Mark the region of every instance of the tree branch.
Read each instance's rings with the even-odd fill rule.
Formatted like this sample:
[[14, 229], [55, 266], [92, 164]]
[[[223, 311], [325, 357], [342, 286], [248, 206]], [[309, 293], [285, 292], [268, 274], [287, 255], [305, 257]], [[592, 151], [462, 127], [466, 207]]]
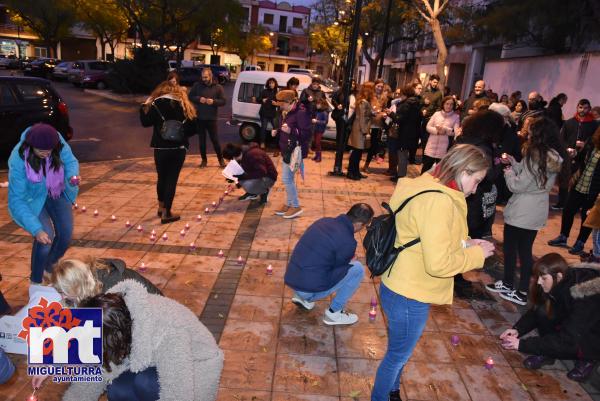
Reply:
[[432, 10], [430, 3], [429, 5], [429, 0], [422, 0], [420, 1], [424, 4], [425, 8], [429, 14], [429, 16], [433, 16], [435, 14], [433, 8]]
[[437, 11], [436, 10], [435, 18], [437, 18], [444, 10], [448, 4], [448, 0], [444, 0], [444, 1]]

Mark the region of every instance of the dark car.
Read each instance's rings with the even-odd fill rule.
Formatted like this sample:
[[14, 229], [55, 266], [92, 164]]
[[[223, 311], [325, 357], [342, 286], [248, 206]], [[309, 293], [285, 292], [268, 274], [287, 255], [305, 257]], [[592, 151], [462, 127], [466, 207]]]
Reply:
[[89, 87], [94, 87], [98, 89], [105, 89], [107, 86], [107, 78], [112, 65], [110, 62], [98, 60], [79, 60], [74, 62], [68, 72], [68, 80], [76, 86]]
[[186, 86], [191, 86], [196, 82], [201, 80], [201, 75], [202, 69], [197, 67], [184, 67], [179, 69], [178, 73], [181, 85]]
[[24, 69], [24, 76], [31, 76], [42, 77], [50, 80], [55, 66], [60, 63], [60, 60], [52, 58], [40, 58], [33, 61], [27, 66]]
[[0, 128], [0, 159], [5, 160], [19, 140], [24, 129], [38, 122], [44, 122], [53, 126], [61, 133], [65, 140], [70, 140], [73, 135], [73, 131], [69, 124], [69, 118], [67, 106], [50, 82], [44, 79], [36, 78], [2, 76], [0, 80]]

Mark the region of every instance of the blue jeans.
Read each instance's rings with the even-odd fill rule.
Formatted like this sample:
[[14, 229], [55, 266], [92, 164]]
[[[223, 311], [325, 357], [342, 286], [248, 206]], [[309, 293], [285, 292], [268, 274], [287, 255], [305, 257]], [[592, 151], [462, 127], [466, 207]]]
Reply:
[[[285, 163], [282, 158], [282, 181], [286, 189], [286, 194], [287, 198], [286, 205], [296, 208], [300, 206], [298, 197], [297, 190], [295, 183], [295, 173], [290, 170], [289, 164]], [[303, 165], [303, 159], [301, 162], [301, 169]]]
[[109, 401], [155, 401], [159, 399], [159, 391], [160, 389], [156, 367], [151, 367], [137, 373], [127, 371], [118, 376], [107, 388], [107, 396]]
[[73, 216], [70, 202], [66, 198], [63, 193], [59, 199], [52, 199], [49, 195], [40, 214], [38, 217], [42, 225], [44, 233], [45, 231], [53, 242], [49, 245], [42, 244], [35, 240], [32, 247], [31, 264], [31, 281], [35, 283], [41, 283], [43, 278], [44, 271], [51, 272], [53, 266], [64, 254], [68, 248], [72, 239], [73, 225]]
[[388, 401], [390, 392], [400, 389], [400, 379], [403, 368], [410, 357], [425, 327], [428, 318], [430, 305], [407, 298], [392, 291], [382, 283], [380, 287], [381, 304], [388, 320], [388, 348], [384, 357], [378, 368], [371, 396], [371, 401]]
[[354, 261], [349, 264], [351, 265], [346, 275], [336, 284], [332, 288], [328, 290], [316, 293], [312, 293], [296, 291], [296, 294], [306, 301], [312, 302], [326, 297], [335, 292], [336, 294], [330, 305], [330, 309], [335, 312], [342, 310], [347, 302], [358, 289], [364, 276], [364, 268], [359, 261]]

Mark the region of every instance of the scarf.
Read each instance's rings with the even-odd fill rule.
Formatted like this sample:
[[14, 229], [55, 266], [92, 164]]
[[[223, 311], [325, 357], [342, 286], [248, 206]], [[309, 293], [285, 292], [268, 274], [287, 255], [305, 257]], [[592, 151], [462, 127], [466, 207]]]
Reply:
[[[460, 192], [461, 190], [458, 186], [457, 182], [454, 179], [445, 184], [448, 187], [452, 189]], [[435, 168], [433, 172], [432, 171], [432, 175], [434, 178], [438, 178], [441, 176], [440, 171], [440, 165], [438, 164]]]
[[574, 118], [580, 123], [591, 122], [595, 121], [593, 116], [590, 111], [590, 113], [588, 113], [583, 117], [580, 116], [579, 113], [575, 113], [575, 114]]
[[42, 160], [42, 161], [39, 171], [37, 172], [32, 168], [28, 161], [30, 153], [30, 149], [26, 149], [24, 153], [26, 175], [28, 180], [33, 183], [40, 183], [45, 176], [46, 180], [45, 181], [49, 196], [53, 199], [58, 199], [61, 195], [65, 188], [64, 175], [64, 169], [62, 163], [58, 169], [51, 168], [51, 157], [49, 156]]

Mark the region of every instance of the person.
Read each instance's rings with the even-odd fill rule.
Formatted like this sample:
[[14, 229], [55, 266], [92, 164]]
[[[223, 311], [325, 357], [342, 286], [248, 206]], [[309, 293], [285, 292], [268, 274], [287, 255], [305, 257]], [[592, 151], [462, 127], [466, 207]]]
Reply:
[[600, 197], [597, 197], [594, 205], [589, 211], [582, 226], [592, 229], [592, 245], [593, 247], [591, 253], [588, 255], [583, 255], [582, 253], [582, 258], [590, 262], [596, 263], [600, 263]]
[[423, 162], [421, 173], [422, 174], [430, 170], [434, 164], [440, 161], [442, 157], [446, 154], [449, 146], [449, 137], [453, 137], [460, 127], [460, 116], [455, 112], [456, 108], [456, 102], [453, 97], [449, 96], [442, 99], [442, 110], [434, 112], [427, 124], [426, 128], [429, 133], [429, 139], [424, 151]]
[[422, 117], [421, 111], [421, 103], [415, 91], [413, 86], [409, 85], [403, 88], [402, 93], [405, 99], [396, 104], [395, 111], [391, 110], [388, 115], [391, 119], [396, 128], [397, 134], [397, 139], [389, 141], [390, 153], [397, 153], [397, 169], [390, 180], [396, 182], [398, 179], [406, 176], [408, 165], [411, 161], [412, 154], [416, 152]]
[[[522, 113], [518, 121], [517, 122], [519, 130], [522, 130], [524, 126], [527, 119], [530, 118], [542, 116], [545, 113], [544, 108], [546, 104], [541, 95], [536, 91], [531, 91], [528, 96], [528, 106], [526, 111]], [[527, 132], [527, 129], [523, 130]]]
[[388, 99], [384, 89], [385, 87], [385, 82], [381, 79], [377, 79], [374, 83], [374, 95], [370, 102], [374, 114], [371, 120], [370, 137], [370, 145], [368, 149], [364, 165], [361, 172], [370, 173], [369, 167], [373, 158], [377, 156], [380, 151], [384, 126], [385, 110], [387, 106]]
[[515, 104], [514, 109], [511, 114], [514, 121], [516, 122], [520, 121], [520, 118], [523, 113], [527, 111], [527, 105], [525, 101], [523, 100], [517, 100]]
[[107, 291], [122, 281], [129, 279], [139, 282], [151, 294], [163, 295], [159, 288], [136, 271], [128, 268], [123, 260], [117, 259], [95, 258], [91, 257], [84, 261], [77, 259], [62, 259], [55, 264], [50, 281], [50, 283], [62, 297], [64, 306], [78, 307], [84, 299]]
[[[571, 150], [569, 167], [571, 172], [574, 173], [582, 168], [585, 161], [586, 151], [584, 147], [592, 136], [597, 127], [600, 126], [594, 119], [590, 112], [591, 106], [588, 99], [580, 99], [577, 105], [577, 111], [573, 117], [565, 121], [561, 129], [561, 136], [566, 146]], [[559, 198], [556, 204], [552, 206], [552, 210], [562, 210], [565, 206], [567, 199], [571, 177], [571, 173], [564, 182], [559, 182]]]
[[289, 90], [293, 90], [295, 93], [297, 98], [298, 96], [297, 89], [300, 83], [298, 78], [294, 77], [291, 77], [286, 83], [286, 89]]
[[317, 77], [313, 77], [311, 80], [311, 84], [301, 92], [299, 101], [307, 106], [312, 118], [315, 119], [317, 111], [317, 102], [326, 102], [324, 93], [321, 89], [321, 80]]
[[370, 148], [371, 134], [371, 125], [373, 117], [375, 113], [371, 105], [375, 96], [374, 87], [374, 83], [369, 81], [361, 84], [355, 103], [355, 117], [353, 122], [348, 144], [352, 148], [349, 159], [348, 170], [347, 177], [352, 180], [358, 180], [368, 178], [359, 171], [363, 150]]
[[509, 98], [507, 94], [502, 94], [499, 101], [500, 103], [505, 105], [508, 106], [509, 104]]
[[200, 169], [207, 166], [206, 140], [207, 131], [213, 145], [220, 167], [225, 167], [221, 152], [221, 149], [218, 137], [218, 125], [217, 127], [218, 108], [226, 105], [226, 100], [223, 87], [220, 84], [213, 82], [213, 74], [211, 68], [203, 68], [201, 75], [201, 81], [194, 83], [189, 93], [189, 100], [195, 105], [197, 113], [197, 131], [199, 136], [201, 159]]
[[595, 121], [599, 124], [600, 124], [600, 106], [594, 106], [591, 111], [591, 113]]
[[577, 179], [568, 194], [567, 199], [562, 215], [560, 235], [549, 241], [547, 245], [563, 247], [567, 247], [567, 242], [574, 220], [575, 214], [580, 211], [582, 225], [580, 229], [579, 234], [574, 244], [569, 250], [570, 254], [578, 255], [583, 252], [585, 243], [591, 233], [591, 229], [583, 225], [588, 211], [593, 206], [600, 191], [600, 128], [598, 128], [592, 137], [592, 142], [593, 146], [586, 152], [585, 161], [582, 167], [576, 173]]
[[267, 203], [269, 193], [276, 181], [278, 174], [276, 168], [271, 159], [256, 143], [241, 146], [233, 143], [227, 143], [223, 150], [223, 158], [229, 161], [236, 160], [244, 170], [243, 174], [237, 176], [239, 185], [247, 192], [241, 196], [240, 195], [239, 200], [252, 200], [260, 198], [260, 204]]
[[[156, 188], [158, 204], [157, 216], [161, 218], [161, 224], [167, 224], [180, 220], [180, 215], [172, 213], [172, 206], [176, 191], [178, 179], [189, 147], [188, 137], [195, 134], [195, 126], [196, 111], [193, 105], [189, 100], [185, 90], [179, 85], [173, 85], [167, 80], [157, 86], [140, 108], [140, 120], [143, 127], [153, 127], [153, 131], [150, 145], [154, 150], [154, 159], [157, 176]], [[164, 139], [161, 133], [165, 122], [172, 120], [182, 122], [183, 135], [178, 139]]]
[[562, 108], [566, 103], [568, 99], [567, 95], [563, 93], [559, 93], [558, 95], [551, 99], [546, 110], [546, 113], [549, 118], [556, 123], [559, 128], [562, 128], [563, 122], [564, 122]]
[[[484, 240], [472, 240], [468, 238], [466, 219], [467, 209], [465, 198], [476, 191], [477, 186], [485, 176], [489, 166], [488, 158], [480, 149], [472, 145], [455, 145], [442, 159], [435, 169], [414, 179], [404, 178], [399, 181], [391, 198], [390, 205], [394, 211], [407, 199], [420, 193], [396, 217], [396, 247], [418, 238], [421, 244], [401, 251], [390, 270], [381, 276], [380, 294], [382, 307], [388, 321], [388, 344], [386, 353], [378, 368], [371, 396], [371, 401], [400, 401], [399, 388], [402, 371], [423, 332], [429, 314], [430, 304], [452, 304], [453, 295], [453, 276], [465, 272], [482, 267], [485, 259], [493, 254], [494, 245]], [[422, 191], [435, 191], [426, 194]]]
[[265, 147], [266, 136], [268, 124], [271, 124], [274, 130], [276, 126], [275, 119], [277, 115], [276, 98], [276, 94], [278, 90], [278, 84], [275, 78], [270, 77], [267, 81], [260, 95], [261, 107], [260, 105], [259, 115], [261, 123], [261, 127], [258, 142], [263, 150]]
[[444, 96], [438, 86], [440, 79], [437, 74], [432, 74], [429, 78], [429, 83], [423, 93], [422, 124], [422, 128], [420, 134], [421, 145], [424, 153], [427, 146], [430, 133], [427, 128], [427, 124], [435, 112], [439, 111], [442, 107], [442, 100]]
[[[504, 331], [500, 336], [504, 349], [515, 350], [530, 355], [522, 362], [527, 369], [538, 369], [546, 365], [553, 365], [556, 359], [575, 360], [575, 367], [566, 374], [569, 379], [580, 382], [586, 380], [592, 372], [596, 361], [600, 358], [600, 319], [597, 312], [600, 305], [600, 272], [597, 264], [583, 264], [568, 266], [564, 258], [556, 253], [549, 253], [539, 258], [534, 267], [534, 280], [532, 284], [532, 306], [517, 322], [513, 327]], [[535, 329], [539, 332], [537, 336], [523, 337]]]
[[19, 142], [12, 151], [8, 161], [8, 179], [9, 183], [8, 194], [8, 210], [15, 223], [34, 237], [31, 256], [31, 272], [30, 279], [32, 284], [41, 284], [45, 275], [52, 273], [52, 267], [64, 254], [68, 248], [72, 237], [73, 227], [72, 205], [77, 199], [79, 180], [79, 164], [70, 147], [53, 126], [43, 123], [39, 123], [27, 128], [22, 134]]
[[[180, 86], [180, 79], [178, 73], [175, 71], [170, 71], [167, 76], [167, 77], [166, 81], [170, 83], [171, 85], [176, 86]], [[186, 90], [185, 87], [182, 87], [183, 90]]]
[[11, 360], [2, 348], [0, 348], [0, 385], [5, 383], [9, 381], [15, 372], [15, 366]]
[[484, 80], [479, 80], [475, 82], [473, 92], [464, 102], [462, 111], [461, 116], [461, 121], [465, 119], [469, 115], [474, 113], [473, 107], [473, 103], [478, 99], [487, 98], [487, 94], [485, 90], [486, 85]]
[[373, 218], [374, 211], [367, 203], [359, 203], [352, 206], [346, 214], [342, 214], [335, 218], [327, 217], [315, 221], [303, 234], [294, 248], [284, 276], [284, 283], [294, 291], [292, 302], [305, 310], [312, 310], [317, 300], [329, 297], [332, 293], [336, 293], [324, 314], [323, 322], [328, 325], [347, 325], [357, 323], [358, 315], [344, 311], [346, 304], [359, 287], [364, 275], [364, 268], [358, 260], [353, 260], [357, 245], [355, 234], [367, 226]]
[[[420, 110], [419, 115], [420, 120], [422, 117], [422, 109], [424, 105], [423, 97], [422, 96], [423, 86], [419, 78], [415, 78], [412, 83], [412, 86], [414, 90], [414, 95], [417, 99], [419, 103]], [[409, 148], [409, 154], [408, 164], [420, 164], [422, 161], [417, 161], [416, 156], [419, 145], [419, 141], [421, 134], [420, 130], [423, 122], [419, 120], [419, 130], [417, 133], [417, 137], [415, 146]], [[395, 182], [398, 179], [394, 176], [390, 179]]]
[[[523, 159], [519, 163], [511, 156], [507, 156], [503, 161], [510, 164], [504, 172], [507, 187], [513, 193], [504, 210], [504, 278], [486, 286], [487, 291], [498, 293], [500, 297], [519, 305], [526, 305], [533, 262], [532, 249], [537, 232], [545, 226], [548, 218], [549, 195], [558, 174], [566, 172], [563, 163], [567, 154], [560, 140], [556, 124], [546, 117], [534, 118], [530, 126], [528, 140], [523, 149]], [[520, 279], [518, 287], [514, 285], [517, 256], [520, 261]]]
[[216, 344], [214, 337], [191, 310], [169, 298], [148, 293], [142, 284], [132, 280], [126, 280], [111, 288], [107, 294], [99, 294], [83, 300], [80, 306], [86, 308], [101, 308], [103, 312], [103, 361], [102, 370], [103, 382], [79, 382], [71, 384], [63, 396], [63, 401], [97, 401], [105, 391], [110, 401], [185, 400], [212, 401], [216, 400], [223, 363], [223, 353]]
[[[311, 132], [312, 124], [310, 112], [305, 104], [299, 102], [295, 91], [291, 90], [284, 90], [277, 93], [276, 98], [279, 106], [283, 114], [282, 124], [278, 130], [279, 138], [279, 146], [282, 156], [282, 180], [286, 190], [286, 203], [274, 212], [275, 214], [281, 216], [286, 219], [296, 218], [302, 214], [303, 210], [300, 206], [295, 180], [295, 174], [299, 169], [302, 174], [304, 168], [303, 159], [307, 157], [309, 143], [311, 139]], [[301, 155], [294, 155], [297, 147], [301, 148]], [[292, 156], [294, 156], [294, 163], [292, 163]]]
[[329, 119], [329, 115], [327, 103], [325, 100], [317, 100], [317, 110], [315, 128], [314, 135], [315, 151], [315, 155], [313, 159], [316, 162], [321, 162], [322, 158], [322, 148], [321, 141], [327, 126]]

